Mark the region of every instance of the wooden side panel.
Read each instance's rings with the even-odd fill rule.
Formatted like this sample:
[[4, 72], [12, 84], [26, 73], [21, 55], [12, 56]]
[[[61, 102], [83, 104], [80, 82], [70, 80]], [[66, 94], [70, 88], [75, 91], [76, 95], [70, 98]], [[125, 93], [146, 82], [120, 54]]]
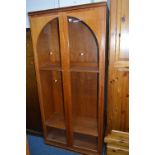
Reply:
[[121, 34], [120, 39], [120, 43], [119, 58], [117, 59], [122, 60], [129, 60], [129, 50], [128, 46], [129, 42], [128, 38], [129, 32], [129, 0], [122, 0], [120, 5], [118, 6], [122, 7], [117, 9], [121, 10], [120, 15], [122, 17], [118, 17], [121, 18], [121, 21], [120, 36]]
[[29, 130], [42, 133], [41, 117], [39, 103], [39, 101], [37, 89], [36, 75], [35, 71], [34, 60], [32, 44], [30, 29], [27, 29], [26, 34], [26, 128]]
[[114, 129], [115, 130], [126, 131], [126, 133], [129, 129], [129, 82], [128, 84], [129, 79], [129, 75], [128, 71], [123, 71], [115, 70], [117, 71], [113, 71], [113, 73], [111, 76], [109, 83], [109, 88], [108, 111], [108, 130]]
[[117, 61], [127, 61], [129, 58], [129, 51], [128, 46], [129, 42], [128, 42], [129, 20], [129, 9], [128, 5], [129, 7], [128, 1], [130, 0], [117, 0], [117, 12], [116, 17], [117, 21], [116, 26], [117, 26], [116, 37], [116, 58], [115, 56], [116, 62], [114, 63], [117, 63]]
[[118, 130], [128, 132], [129, 130], [129, 59], [128, 38], [129, 24], [128, 26], [129, 20], [129, 15], [128, 11], [129, 5], [128, 6], [129, 2], [128, 0], [113, 0], [112, 2], [111, 0], [110, 13], [110, 49], [109, 53], [110, 57], [109, 62], [109, 71], [108, 92], [108, 110], [107, 133], [110, 133], [111, 130]]

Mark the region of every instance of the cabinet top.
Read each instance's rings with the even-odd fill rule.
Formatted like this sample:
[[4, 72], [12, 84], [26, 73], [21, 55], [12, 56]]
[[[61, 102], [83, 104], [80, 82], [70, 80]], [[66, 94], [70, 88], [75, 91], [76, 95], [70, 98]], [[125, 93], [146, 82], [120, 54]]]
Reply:
[[79, 9], [85, 8], [89, 8], [103, 6], [107, 6], [107, 2], [99, 2], [97, 3], [92, 3], [79, 5], [66, 7], [55, 8], [46, 10], [36, 11], [28, 12], [28, 13], [29, 16], [33, 16], [37, 15], [50, 13], [57, 12], [67, 11]]

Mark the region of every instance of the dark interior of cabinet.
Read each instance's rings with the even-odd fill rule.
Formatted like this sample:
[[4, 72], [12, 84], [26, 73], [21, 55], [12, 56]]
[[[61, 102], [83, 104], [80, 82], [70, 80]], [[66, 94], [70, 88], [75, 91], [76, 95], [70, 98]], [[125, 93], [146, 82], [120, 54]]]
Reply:
[[26, 128], [28, 132], [36, 134], [42, 135], [42, 126], [41, 115], [39, 103], [39, 99], [38, 95], [37, 86], [36, 76], [34, 62], [33, 48], [32, 45], [31, 33], [29, 28], [27, 28], [26, 31]]

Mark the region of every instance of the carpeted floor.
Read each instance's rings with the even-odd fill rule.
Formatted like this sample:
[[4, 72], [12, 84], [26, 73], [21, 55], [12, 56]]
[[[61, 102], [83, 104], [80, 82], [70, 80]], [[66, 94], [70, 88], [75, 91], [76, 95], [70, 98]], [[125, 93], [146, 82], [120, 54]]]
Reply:
[[80, 154], [66, 150], [56, 147], [50, 146], [51, 145], [47, 145], [44, 143], [44, 139], [41, 137], [32, 135], [28, 135], [28, 141], [30, 153], [30, 155], [80, 155]]
[[31, 135], [30, 134], [26, 137], [28, 137], [28, 141], [30, 153], [30, 155], [79, 155], [81, 154], [77, 153], [66, 150], [56, 147], [50, 146], [51, 145], [47, 145], [44, 143], [44, 139], [42, 137]]

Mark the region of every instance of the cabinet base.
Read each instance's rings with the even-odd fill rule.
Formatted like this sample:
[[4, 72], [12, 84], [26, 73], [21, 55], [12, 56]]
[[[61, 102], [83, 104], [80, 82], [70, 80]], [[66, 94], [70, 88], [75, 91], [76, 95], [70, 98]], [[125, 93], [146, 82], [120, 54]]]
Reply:
[[60, 148], [67, 149], [68, 150], [77, 152], [83, 155], [102, 155], [100, 153], [92, 150], [82, 149], [84, 148], [72, 147], [66, 146], [66, 145], [55, 142], [50, 141], [46, 140], [45, 141], [46, 144], [55, 146]]

